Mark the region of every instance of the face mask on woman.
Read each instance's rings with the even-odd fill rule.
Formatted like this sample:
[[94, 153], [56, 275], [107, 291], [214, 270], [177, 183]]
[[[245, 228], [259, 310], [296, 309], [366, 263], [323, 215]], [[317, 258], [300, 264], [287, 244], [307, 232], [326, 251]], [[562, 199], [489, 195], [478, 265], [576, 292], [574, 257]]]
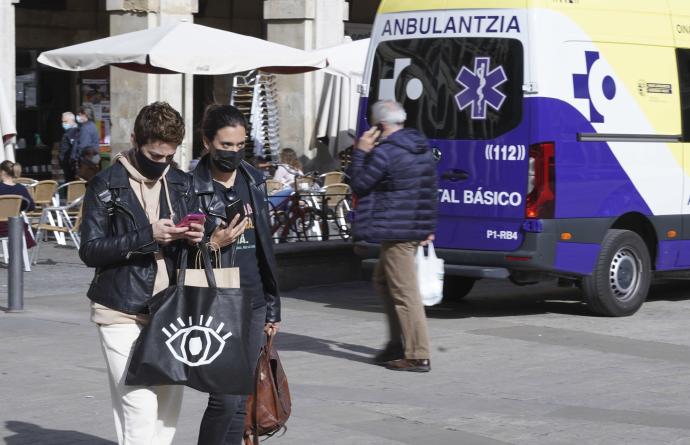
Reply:
[[215, 149], [212, 155], [212, 160], [214, 164], [220, 171], [228, 173], [236, 170], [244, 158], [245, 153], [245, 149], [243, 149], [236, 151], [221, 150]]
[[67, 123], [62, 123], [62, 128], [66, 131], [73, 127], [75, 125]]
[[76, 117], [76, 121], [79, 123], [84, 123], [85, 121], [85, 119], [80, 115], [79, 115]]

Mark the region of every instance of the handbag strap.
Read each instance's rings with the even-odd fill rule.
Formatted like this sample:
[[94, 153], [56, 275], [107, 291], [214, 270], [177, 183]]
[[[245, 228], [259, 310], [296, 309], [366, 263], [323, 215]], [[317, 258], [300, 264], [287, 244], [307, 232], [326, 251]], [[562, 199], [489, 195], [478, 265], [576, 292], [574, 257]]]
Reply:
[[[201, 254], [201, 258], [203, 262], [205, 274], [209, 288], [217, 288], [216, 282], [210, 257], [207, 246], [202, 242], [197, 245]], [[178, 268], [178, 278], [177, 285], [181, 287], [184, 286], [184, 282], [187, 268], [188, 252], [189, 248], [184, 248], [180, 255], [180, 264]]]
[[[209, 242], [205, 244], [209, 249], [210, 255], [212, 254], [212, 266], [216, 268], [221, 268], [221, 255], [219, 245], [213, 242]], [[203, 264], [202, 254], [200, 249], [197, 249], [194, 265], [196, 269], [202, 269], [203, 267], [202, 262]]]

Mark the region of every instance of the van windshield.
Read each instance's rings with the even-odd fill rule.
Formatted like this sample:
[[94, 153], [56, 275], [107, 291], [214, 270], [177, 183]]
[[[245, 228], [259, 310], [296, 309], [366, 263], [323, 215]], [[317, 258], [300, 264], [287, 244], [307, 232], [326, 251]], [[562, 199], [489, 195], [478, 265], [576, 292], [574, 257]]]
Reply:
[[432, 139], [459, 139], [482, 140], [493, 139], [515, 128], [522, 119], [523, 49], [520, 40], [503, 38], [430, 38], [387, 41], [379, 43], [374, 57], [369, 96], [369, 108], [378, 100], [391, 99], [402, 102], [408, 115], [406, 126], [417, 129]]

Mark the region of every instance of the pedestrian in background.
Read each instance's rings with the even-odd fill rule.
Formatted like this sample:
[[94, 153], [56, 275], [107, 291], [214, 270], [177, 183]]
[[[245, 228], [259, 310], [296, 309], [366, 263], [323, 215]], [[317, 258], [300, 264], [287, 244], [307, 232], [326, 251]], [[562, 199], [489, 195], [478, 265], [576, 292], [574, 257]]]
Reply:
[[[209, 247], [220, 249], [221, 268], [239, 267], [241, 287], [244, 295], [252, 300], [252, 308], [248, 346], [250, 364], [254, 367], [257, 362], [264, 332], [269, 335], [274, 335], [278, 332], [280, 319], [280, 303], [276, 279], [277, 267], [273, 253], [272, 236], [269, 229], [263, 173], [244, 161], [247, 126], [245, 118], [237, 108], [229, 105], [211, 105], [206, 109], [201, 127], [204, 145], [208, 152], [199, 162], [193, 172], [194, 201], [206, 215], [206, 232], [210, 240]], [[198, 441], [198, 445], [240, 445], [243, 440], [247, 395], [210, 394], [208, 404], [201, 423]], [[225, 208], [237, 199], [241, 200], [244, 216], [237, 215], [228, 221]]]
[[78, 164], [78, 170], [77, 174], [82, 180], [88, 181], [100, 171], [100, 153], [96, 148], [88, 147], [82, 151]]
[[125, 386], [125, 378], [134, 344], [143, 326], [148, 320], [148, 301], [156, 294], [174, 283], [179, 250], [186, 247], [182, 242], [199, 243], [203, 237], [203, 226], [194, 223], [187, 227], [176, 227], [175, 223], [187, 214], [186, 197], [190, 194], [191, 185], [188, 175], [171, 165], [177, 148], [184, 138], [185, 126], [181, 115], [167, 103], [157, 102], [142, 108], [135, 120], [132, 141], [134, 148], [115, 157], [112, 166], [102, 171], [90, 181], [85, 195], [79, 255], [87, 266], [97, 268], [87, 295], [91, 301], [91, 320], [96, 323], [107, 367], [117, 436], [119, 445], [166, 445], [172, 443], [181, 406], [183, 387], [167, 385], [151, 387]]
[[393, 101], [380, 101], [373, 105], [371, 113], [372, 127], [361, 136], [352, 155], [350, 171], [352, 189], [358, 199], [353, 226], [353, 239], [380, 243], [380, 256], [373, 275], [373, 283], [383, 300], [389, 326], [390, 339], [384, 350], [375, 357], [375, 363], [397, 371], [429, 372], [430, 368], [430, 351], [425, 313], [418, 289], [415, 261], [416, 250], [420, 244], [433, 240], [436, 222], [437, 196], [437, 182], [435, 162], [427, 140], [417, 130], [404, 128], [406, 114], [401, 104]]
[[75, 116], [72, 112], [67, 111], [62, 114], [62, 127], [64, 131], [60, 144], [58, 157], [60, 165], [63, 171], [65, 180], [68, 182], [75, 180], [75, 173], [74, 166], [72, 162], [72, 153], [76, 150], [76, 146], [78, 142], [79, 134], [79, 130]]
[[72, 163], [76, 171], [78, 171], [79, 163], [80, 160], [84, 151], [89, 148], [93, 149], [97, 152], [99, 151], [100, 139], [98, 129], [93, 121], [94, 117], [92, 108], [87, 106], [83, 106], [79, 108], [76, 118], [79, 125], [79, 136], [76, 150], [73, 150], [71, 158]]

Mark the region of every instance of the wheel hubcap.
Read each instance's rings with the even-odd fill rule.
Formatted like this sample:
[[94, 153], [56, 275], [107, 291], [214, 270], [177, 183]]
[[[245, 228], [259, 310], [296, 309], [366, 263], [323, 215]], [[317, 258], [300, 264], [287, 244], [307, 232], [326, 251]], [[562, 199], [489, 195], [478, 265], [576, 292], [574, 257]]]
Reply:
[[634, 252], [627, 248], [621, 248], [614, 256], [611, 263], [609, 280], [612, 293], [619, 301], [627, 301], [635, 295], [638, 289], [640, 282], [641, 261]]

